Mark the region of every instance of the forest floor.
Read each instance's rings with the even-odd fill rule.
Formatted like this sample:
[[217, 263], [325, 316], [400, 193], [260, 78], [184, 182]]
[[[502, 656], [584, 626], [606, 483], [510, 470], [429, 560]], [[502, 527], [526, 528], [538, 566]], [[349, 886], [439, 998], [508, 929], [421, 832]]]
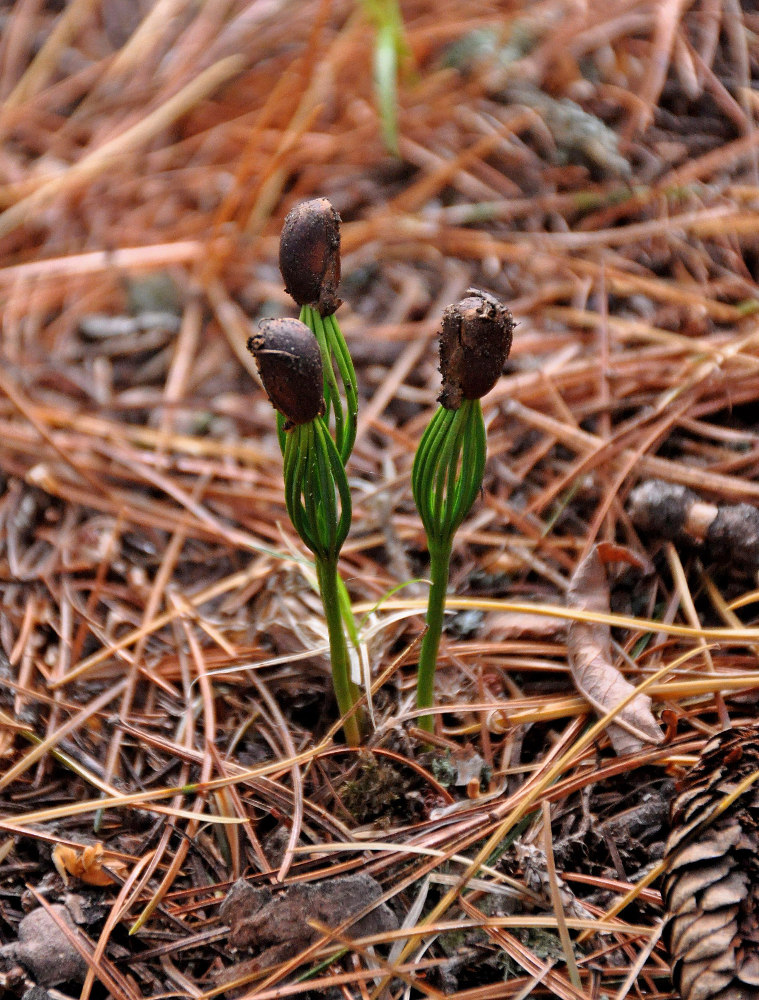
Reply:
[[[755, 718], [759, 544], [749, 507], [759, 503], [759, 111], [759, 11], [736, 0], [404, 0], [397, 94], [380, 116], [371, 74], [375, 50], [388, 57], [395, 28], [367, 0], [23, 1], [0, 4], [0, 990], [16, 1000], [37, 983], [56, 997], [402, 997], [671, 997], [658, 882], [673, 788], [711, 734]], [[357, 443], [348, 468], [354, 521], [340, 561], [371, 666], [371, 727], [360, 750], [345, 745], [332, 693], [324, 619], [309, 558], [288, 521], [274, 417], [244, 344], [260, 317], [297, 315], [277, 270], [279, 230], [297, 201], [326, 195], [343, 217], [340, 323], [356, 364], [360, 402]], [[436, 731], [431, 741], [416, 727], [415, 672], [428, 588], [426, 539], [410, 493], [411, 460], [440, 390], [436, 341], [442, 311], [474, 285], [500, 296], [516, 319], [511, 358], [484, 405], [489, 450], [483, 490], [454, 541], [449, 610], [436, 676]], [[653, 733], [618, 747], [577, 687], [577, 626], [602, 688], [618, 671], [650, 698]], [[651, 479], [686, 488], [687, 523], [631, 513], [630, 492]], [[720, 504], [734, 507], [719, 538], [709, 531]]]

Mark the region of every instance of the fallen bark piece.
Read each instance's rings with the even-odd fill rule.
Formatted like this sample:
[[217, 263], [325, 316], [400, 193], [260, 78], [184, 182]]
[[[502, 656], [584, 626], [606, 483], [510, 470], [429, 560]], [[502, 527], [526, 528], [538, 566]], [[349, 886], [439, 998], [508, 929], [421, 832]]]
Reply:
[[684, 537], [703, 544], [708, 561], [732, 565], [745, 572], [756, 572], [759, 568], [759, 510], [748, 504], [718, 505], [701, 500], [695, 493], [683, 486], [660, 480], [647, 480], [631, 491], [628, 503], [628, 511], [636, 527], [645, 532], [672, 541], [681, 541]]
[[759, 510], [748, 504], [743, 503], [735, 505], [718, 507], [716, 515], [707, 530], [706, 543], [710, 557], [715, 562], [737, 564], [741, 569], [751, 572], [759, 570]]
[[753, 726], [726, 731], [711, 739], [705, 746], [698, 761], [682, 781], [671, 807], [670, 832], [665, 851], [667, 870], [662, 889], [665, 911], [665, 939], [670, 951], [673, 984], [683, 1000], [757, 1000], [759, 994], [759, 783], [753, 783], [725, 809], [720, 808], [741, 781], [759, 771], [759, 727]]
[[[229, 943], [232, 948], [258, 951], [257, 968], [265, 968], [291, 958], [318, 938], [321, 933], [309, 921], [334, 928], [381, 897], [382, 889], [379, 883], [368, 874], [360, 873], [355, 875], [339, 876], [312, 883], [297, 883], [277, 893], [267, 888], [255, 888], [242, 879], [235, 882], [220, 908], [221, 919], [230, 926]], [[357, 920], [345, 932], [348, 936], [359, 937], [397, 928], [398, 924], [394, 914], [386, 904], [380, 903], [369, 913]]]
[[2, 948], [3, 955], [12, 958], [26, 968], [39, 986], [47, 987], [66, 982], [84, 982], [88, 968], [87, 963], [69, 940], [54, 918], [53, 914], [69, 927], [74, 935], [79, 933], [66, 907], [61, 904], [51, 904], [50, 911], [41, 907], [33, 910], [22, 919], [18, 927], [17, 941]]
[[676, 540], [684, 533], [694, 534], [695, 526], [692, 517], [690, 527], [686, 527], [688, 516], [699, 499], [696, 494], [682, 485], [654, 479], [643, 482], [630, 493], [628, 500], [628, 511], [636, 527], [648, 533], [655, 534], [670, 540]]
[[[611, 632], [607, 625], [572, 620], [567, 629], [567, 652], [570, 669], [577, 690], [590, 704], [599, 716], [604, 716], [635, 690], [612, 663]], [[610, 594], [602, 557], [607, 561], [622, 559], [626, 561], [637, 561], [627, 549], [599, 544], [592, 549], [575, 570], [567, 594], [567, 606], [582, 611], [609, 612]], [[622, 709], [608, 729], [609, 737], [617, 754], [632, 753], [647, 743], [659, 743], [664, 738], [651, 710], [651, 700], [647, 695], [638, 694]]]

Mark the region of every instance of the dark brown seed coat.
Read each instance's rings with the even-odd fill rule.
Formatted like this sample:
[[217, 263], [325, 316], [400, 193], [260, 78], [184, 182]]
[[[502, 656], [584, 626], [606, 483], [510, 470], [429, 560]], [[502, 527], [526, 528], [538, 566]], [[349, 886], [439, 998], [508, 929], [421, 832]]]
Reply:
[[470, 287], [465, 298], [444, 310], [440, 338], [440, 369], [443, 379], [443, 389], [438, 401], [447, 409], [458, 409], [463, 399], [479, 399], [491, 390], [500, 376], [511, 346], [514, 322], [510, 311], [493, 295]]
[[327, 198], [317, 198], [297, 205], [288, 213], [283, 226], [280, 243], [279, 264], [287, 293], [301, 306], [307, 305], [317, 309], [322, 316], [328, 316], [335, 312], [342, 301], [336, 295], [341, 273], [340, 250], [340, 216]]
[[264, 388], [271, 403], [286, 419], [286, 429], [294, 425], [309, 422], [324, 413], [322, 360], [318, 344], [312, 331], [299, 320], [287, 318], [260, 320], [258, 332], [249, 338], [247, 347], [254, 357]]

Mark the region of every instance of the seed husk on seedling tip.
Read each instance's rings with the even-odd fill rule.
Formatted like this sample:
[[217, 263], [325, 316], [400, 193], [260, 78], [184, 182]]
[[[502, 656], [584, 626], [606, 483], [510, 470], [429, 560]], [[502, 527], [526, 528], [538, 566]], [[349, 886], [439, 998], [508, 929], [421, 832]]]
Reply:
[[300, 305], [316, 308], [322, 317], [331, 316], [342, 302], [336, 295], [341, 275], [340, 248], [340, 216], [327, 198], [317, 198], [297, 205], [287, 214], [283, 227], [280, 242], [279, 265], [287, 293]]
[[280, 240], [279, 264], [286, 290], [301, 308], [299, 319], [313, 331], [321, 349], [324, 381], [325, 418], [344, 464], [350, 456], [356, 435], [358, 402], [355, 372], [347, 345], [334, 314], [342, 301], [336, 296], [341, 274], [340, 247], [340, 216], [327, 198], [318, 198], [296, 205], [286, 216]]
[[444, 384], [438, 401], [447, 409], [458, 409], [463, 399], [479, 399], [491, 390], [500, 376], [511, 346], [514, 323], [510, 311], [492, 294], [470, 287], [463, 299], [444, 310], [440, 340], [440, 369]]
[[247, 345], [254, 357], [261, 380], [270, 402], [285, 417], [285, 429], [309, 422], [324, 413], [322, 357], [318, 343], [311, 330], [299, 320], [288, 318], [260, 320], [258, 332], [249, 338]]

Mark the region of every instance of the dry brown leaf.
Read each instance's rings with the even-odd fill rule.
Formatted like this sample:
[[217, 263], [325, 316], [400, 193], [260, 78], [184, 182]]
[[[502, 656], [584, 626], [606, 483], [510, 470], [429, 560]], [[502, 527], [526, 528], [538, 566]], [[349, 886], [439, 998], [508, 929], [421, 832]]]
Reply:
[[[572, 621], [567, 629], [567, 650], [570, 669], [577, 690], [591, 705], [598, 715], [604, 715], [630, 694], [633, 688], [612, 663], [611, 636], [609, 626], [600, 624]], [[567, 594], [567, 605], [576, 610], [608, 613], [610, 598], [608, 584], [603, 562], [612, 558], [633, 561], [632, 554], [618, 547], [596, 545], [579, 564], [572, 578]], [[659, 743], [663, 739], [661, 731], [651, 711], [651, 700], [647, 695], [639, 694], [627, 705], [607, 729], [617, 755], [634, 752], [646, 743]]]
[[566, 629], [566, 624], [564, 620], [536, 613], [518, 612], [500, 612], [489, 614], [487, 620], [487, 640], [494, 642], [516, 639], [542, 639], [560, 637]]

